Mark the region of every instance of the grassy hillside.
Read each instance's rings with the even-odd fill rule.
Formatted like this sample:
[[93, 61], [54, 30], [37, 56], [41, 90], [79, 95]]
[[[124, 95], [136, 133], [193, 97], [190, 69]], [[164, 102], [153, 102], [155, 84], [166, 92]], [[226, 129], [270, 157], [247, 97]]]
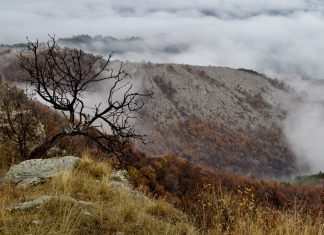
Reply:
[[[55, 178], [52, 182], [47, 183], [28, 189], [16, 189], [12, 186], [8, 185], [3, 187], [0, 193], [0, 233], [9, 235], [20, 234], [111, 234], [119, 232], [123, 232], [123, 234], [197, 234], [196, 230], [183, 213], [173, 207], [162, 199], [157, 199], [149, 198], [142, 194], [126, 190], [115, 188], [111, 185], [111, 169], [107, 164], [94, 162], [89, 159], [84, 158], [74, 171]], [[51, 201], [47, 203], [40, 208], [36, 208], [26, 211], [20, 211], [10, 212], [6, 210], [6, 206], [24, 201], [38, 198], [45, 195], [54, 195], [67, 196], [79, 200], [87, 201], [93, 203], [93, 205], [80, 205], [76, 203], [61, 201]]]
[[[178, 194], [177, 200], [165, 199], [154, 197], [142, 187], [138, 187], [138, 191], [128, 188], [116, 188], [110, 183], [114, 180], [113, 170], [108, 163], [92, 161], [87, 153], [82, 160], [73, 171], [55, 178], [50, 182], [27, 189], [18, 189], [11, 185], [2, 186], [0, 194], [0, 234], [116, 234], [156, 234], [283, 234], [298, 234], [311, 235], [324, 233], [324, 219], [321, 211], [303, 211], [301, 206], [297, 202], [290, 207], [274, 207], [265, 203], [260, 203], [260, 196], [253, 185], [248, 185], [250, 181], [243, 179], [239, 180], [237, 190], [227, 188], [221, 184], [204, 183], [195, 196], [195, 200], [183, 202], [182, 193]], [[16, 211], [10, 212], [5, 208], [9, 205], [34, 199], [45, 195], [61, 195], [92, 203], [92, 205], [82, 205], [67, 201], [51, 201], [38, 208], [25, 211]], [[171, 176], [172, 166], [165, 174]], [[226, 179], [230, 176], [218, 175]], [[280, 194], [280, 186], [275, 190]], [[264, 202], [268, 201], [263, 197]]]

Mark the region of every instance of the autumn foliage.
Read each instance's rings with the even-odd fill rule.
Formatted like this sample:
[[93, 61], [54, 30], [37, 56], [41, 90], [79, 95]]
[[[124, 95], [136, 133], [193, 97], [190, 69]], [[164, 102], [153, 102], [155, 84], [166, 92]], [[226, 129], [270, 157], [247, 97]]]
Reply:
[[201, 164], [214, 167], [214, 168], [227, 170], [237, 174], [252, 175], [257, 177], [268, 178], [274, 177], [276, 178], [285, 177], [290, 175], [298, 170], [293, 153], [289, 150], [287, 142], [282, 132], [279, 128], [266, 128], [262, 127], [245, 130], [236, 130], [223, 126], [219, 125], [211, 120], [203, 120], [193, 116], [184, 121], [168, 126], [158, 128], [162, 136], [169, 136], [161, 140], [158, 145], [151, 146], [149, 145], [144, 147], [150, 155], [156, 155], [161, 153], [163, 149], [167, 149], [173, 153], [190, 161]]
[[135, 185], [142, 191], [159, 196], [165, 197], [176, 206], [181, 209], [194, 218], [198, 226], [203, 229], [209, 229], [214, 227], [216, 221], [214, 217], [220, 210], [225, 210], [223, 215], [224, 225], [226, 227], [236, 219], [241, 218], [243, 212], [251, 216], [256, 215], [257, 211], [269, 211], [274, 217], [278, 212], [289, 211], [294, 211], [301, 216], [311, 216], [314, 218], [322, 217], [324, 210], [324, 190], [320, 187], [314, 187], [306, 185], [295, 185], [287, 183], [280, 183], [276, 181], [265, 181], [232, 174], [224, 171], [196, 165], [174, 155], [168, 154], [161, 157], [147, 159], [143, 166], [128, 166], [128, 171]]

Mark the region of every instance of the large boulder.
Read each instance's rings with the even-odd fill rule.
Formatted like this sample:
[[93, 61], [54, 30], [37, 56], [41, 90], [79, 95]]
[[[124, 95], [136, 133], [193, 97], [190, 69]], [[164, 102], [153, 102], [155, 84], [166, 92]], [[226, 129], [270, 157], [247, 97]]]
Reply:
[[25, 188], [30, 186], [35, 185], [48, 180], [62, 173], [62, 172], [69, 171], [73, 169], [76, 163], [80, 161], [80, 159], [76, 157], [70, 156], [63, 157], [58, 157], [46, 159], [36, 159], [24, 161], [18, 164], [11, 167], [4, 177], [3, 180], [4, 183], [10, 183], [15, 184], [19, 187]]

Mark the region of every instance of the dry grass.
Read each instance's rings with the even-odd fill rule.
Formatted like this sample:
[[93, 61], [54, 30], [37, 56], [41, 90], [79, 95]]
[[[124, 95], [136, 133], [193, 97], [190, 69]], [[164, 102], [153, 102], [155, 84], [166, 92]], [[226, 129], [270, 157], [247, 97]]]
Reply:
[[[9, 185], [3, 186], [0, 192], [0, 234], [107, 234], [113, 234], [117, 232], [128, 234], [215, 234], [278, 235], [292, 235], [296, 234], [309, 235], [317, 235], [324, 234], [324, 218], [320, 213], [316, 216], [303, 213], [297, 209], [279, 210], [258, 204], [252, 188], [240, 188], [235, 192], [226, 192], [221, 187], [217, 187], [210, 184], [206, 184], [194, 203], [189, 204], [186, 210], [187, 215], [176, 209], [164, 200], [151, 198], [132, 190], [119, 189], [111, 185], [112, 179], [112, 170], [107, 164], [95, 162], [85, 155], [73, 172], [63, 174], [50, 182], [27, 189], [18, 189]], [[41, 207], [23, 212], [22, 211], [10, 212], [4, 208], [9, 205], [34, 199], [44, 195], [62, 195], [71, 197], [78, 200], [93, 202], [93, 205], [86, 205], [65, 201], [51, 201]]]
[[[0, 193], [0, 234], [79, 234], [113, 234], [116, 232], [123, 232], [126, 234], [196, 234], [194, 227], [190, 225], [185, 215], [163, 200], [159, 199], [150, 199], [143, 195], [132, 191], [123, 190], [119, 190], [113, 187], [110, 183], [111, 170], [105, 163], [95, 163], [85, 157], [73, 172], [64, 174], [50, 182], [27, 189], [17, 189], [11, 186], [4, 186]], [[78, 200], [89, 201], [95, 203], [91, 206], [81, 205], [77, 203], [62, 201], [52, 201], [39, 208], [26, 211], [9, 212], [4, 208], [9, 205], [37, 198], [44, 195], [63, 195], [72, 197]]]
[[206, 185], [204, 191], [197, 197], [197, 204], [191, 206], [189, 214], [196, 219], [197, 226], [203, 229], [205, 234], [221, 234], [225, 235], [229, 234], [260, 235], [266, 234], [269, 235], [293, 235], [297, 234], [306, 235], [317, 235], [324, 234], [324, 220], [323, 215], [319, 212], [316, 216], [301, 212], [297, 204], [295, 209], [285, 210], [279, 210], [264, 206], [258, 205], [254, 197], [253, 189], [249, 188], [238, 189], [238, 193], [226, 193], [219, 187], [215, 187], [210, 185]]

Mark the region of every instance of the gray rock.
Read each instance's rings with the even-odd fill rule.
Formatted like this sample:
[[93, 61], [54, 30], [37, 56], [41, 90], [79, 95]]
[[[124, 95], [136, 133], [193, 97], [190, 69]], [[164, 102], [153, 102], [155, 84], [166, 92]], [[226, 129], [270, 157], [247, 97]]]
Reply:
[[114, 235], [124, 235], [126, 233], [122, 232], [118, 232], [120, 231], [116, 232], [115, 231]]
[[111, 179], [114, 181], [121, 182], [127, 184], [128, 182], [128, 172], [125, 170], [116, 170], [118, 171], [114, 171], [111, 175]]
[[82, 205], [89, 206], [93, 205], [93, 202], [79, 201], [73, 198], [65, 196], [43, 196], [37, 199], [9, 206], [5, 209], [11, 212], [16, 211], [25, 211], [30, 209], [37, 208], [41, 206], [45, 203], [53, 200], [57, 201], [61, 201], [68, 202], [77, 203]]
[[131, 188], [130, 184], [128, 180], [128, 172], [125, 170], [119, 170], [112, 173], [110, 179], [111, 177], [110, 185], [117, 190], [124, 190], [128, 191], [132, 189]]
[[40, 225], [42, 222], [39, 220], [33, 220], [32, 223], [36, 225]]
[[85, 211], [84, 210], [83, 215], [87, 216], [91, 216], [91, 213], [87, 211]]
[[139, 192], [133, 189], [133, 185], [132, 184], [129, 180], [129, 175], [127, 171], [125, 170], [118, 170], [111, 173], [110, 179], [109, 186], [113, 188], [114, 190], [125, 193], [142, 200], [148, 200], [148, 199], [145, 194]]
[[66, 156], [64, 157], [58, 157], [46, 159], [38, 159], [28, 160], [20, 163], [16, 165], [12, 166], [3, 179], [3, 183], [10, 183], [15, 184], [19, 187], [25, 188], [30, 186], [35, 185], [48, 180], [56, 176], [65, 171], [69, 171], [73, 169], [75, 165], [80, 159], [76, 157], [70, 156]]

